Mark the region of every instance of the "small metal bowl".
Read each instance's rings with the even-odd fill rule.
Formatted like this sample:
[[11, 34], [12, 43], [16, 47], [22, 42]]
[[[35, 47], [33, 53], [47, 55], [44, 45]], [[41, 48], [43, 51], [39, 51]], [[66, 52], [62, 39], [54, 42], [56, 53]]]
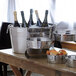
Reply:
[[61, 64], [66, 63], [66, 55], [47, 55], [48, 61], [50, 63], [56, 63]]
[[74, 68], [76, 68], [76, 55], [70, 55], [66, 57], [68, 58], [67, 59], [66, 66]]

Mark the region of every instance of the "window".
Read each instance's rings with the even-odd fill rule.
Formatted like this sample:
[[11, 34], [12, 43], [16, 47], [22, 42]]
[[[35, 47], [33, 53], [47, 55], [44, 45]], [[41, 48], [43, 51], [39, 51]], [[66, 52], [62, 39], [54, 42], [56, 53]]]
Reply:
[[7, 21], [7, 12], [8, 8], [7, 10], [8, 6], [8, 0], [2, 0], [0, 3], [0, 23], [3, 21]]
[[[17, 11], [18, 21], [21, 23], [22, 22], [20, 10], [21, 12], [23, 10], [25, 14], [25, 18], [28, 23], [30, 11], [31, 8], [35, 11], [36, 10], [38, 10], [39, 16], [41, 20], [42, 21], [43, 21], [46, 8], [48, 11], [49, 9], [48, 18], [48, 22], [51, 22], [50, 13], [50, 9], [54, 10], [52, 8], [53, 5], [52, 2], [53, 1], [55, 0], [2, 0], [0, 3], [0, 19], [1, 23], [3, 21], [7, 22], [6, 21], [10, 22], [14, 22], [14, 18], [13, 13], [15, 9]], [[36, 23], [36, 17], [35, 12], [33, 14], [34, 23], [35, 21]]]
[[55, 14], [55, 22], [57, 22], [57, 23], [61, 21], [65, 21], [69, 23], [70, 28], [73, 27], [73, 23], [76, 22], [76, 0], [56, 0]]
[[[45, 10], [48, 9], [49, 10], [51, 6], [50, 6], [49, 2], [52, 0], [15, 0], [16, 2], [16, 9], [18, 13], [18, 19], [20, 23], [21, 21], [21, 16], [20, 11], [22, 11], [23, 10], [25, 14], [25, 18], [28, 23], [30, 10], [31, 8], [35, 11], [36, 10], [38, 10], [39, 16], [42, 22], [44, 18]], [[36, 21], [36, 19], [35, 12], [33, 12], [33, 17], [35, 23]], [[49, 16], [48, 15], [48, 17], [49, 17]], [[50, 19], [49, 18], [49, 20], [50, 20]]]

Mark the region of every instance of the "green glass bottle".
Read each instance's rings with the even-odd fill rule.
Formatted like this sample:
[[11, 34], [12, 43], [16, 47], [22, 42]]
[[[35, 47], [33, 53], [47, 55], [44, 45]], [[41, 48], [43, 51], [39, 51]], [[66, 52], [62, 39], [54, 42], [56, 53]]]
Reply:
[[48, 27], [48, 19], [47, 21], [48, 14], [48, 10], [46, 10], [45, 13], [44, 22], [43, 20], [42, 27]]
[[42, 27], [42, 23], [39, 17], [38, 10], [35, 10], [36, 18], [37, 16], [37, 21], [36, 25], [40, 27]]
[[14, 27], [20, 27], [20, 25], [17, 19], [17, 13], [18, 12], [14, 11]]
[[30, 15], [28, 23], [29, 28], [31, 25], [34, 25], [33, 18], [33, 9], [30, 9]]
[[25, 19], [24, 12], [25, 11], [21, 11], [22, 23], [22, 27], [28, 27], [28, 25]]

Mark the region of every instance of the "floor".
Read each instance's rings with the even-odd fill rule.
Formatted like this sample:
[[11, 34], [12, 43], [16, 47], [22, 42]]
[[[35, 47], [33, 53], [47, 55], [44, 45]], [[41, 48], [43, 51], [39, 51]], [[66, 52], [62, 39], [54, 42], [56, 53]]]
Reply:
[[[12, 70], [8, 64], [7, 68], [8, 66], [8, 74], [7, 72], [8, 75], [6, 76], [15, 76], [13, 72], [12, 71]], [[32, 73], [31, 76], [44, 76], [36, 73]], [[24, 69], [23, 73], [24, 71], [24, 75], [26, 71]]]
[[[12, 71], [8, 71], [8, 76], [15, 76], [13, 72]], [[32, 73], [31, 76], [44, 76], [39, 74], [33, 73]]]
[[[13, 72], [12, 71], [12, 70], [8, 64], [7, 68], [8, 66], [8, 74], [7, 72], [8, 75], [6, 76], [15, 76]], [[44, 76], [36, 73], [32, 73], [31, 76]], [[24, 71], [24, 75], [26, 71], [24, 69], [23, 73]]]

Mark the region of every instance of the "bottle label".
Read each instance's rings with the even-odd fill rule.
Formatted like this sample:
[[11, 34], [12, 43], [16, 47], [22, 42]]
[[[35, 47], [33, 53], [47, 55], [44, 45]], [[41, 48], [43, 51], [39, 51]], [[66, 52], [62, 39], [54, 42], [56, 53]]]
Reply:
[[30, 48], [36, 48], [37, 50], [37, 40], [36, 39], [32, 41], [30, 41]]

